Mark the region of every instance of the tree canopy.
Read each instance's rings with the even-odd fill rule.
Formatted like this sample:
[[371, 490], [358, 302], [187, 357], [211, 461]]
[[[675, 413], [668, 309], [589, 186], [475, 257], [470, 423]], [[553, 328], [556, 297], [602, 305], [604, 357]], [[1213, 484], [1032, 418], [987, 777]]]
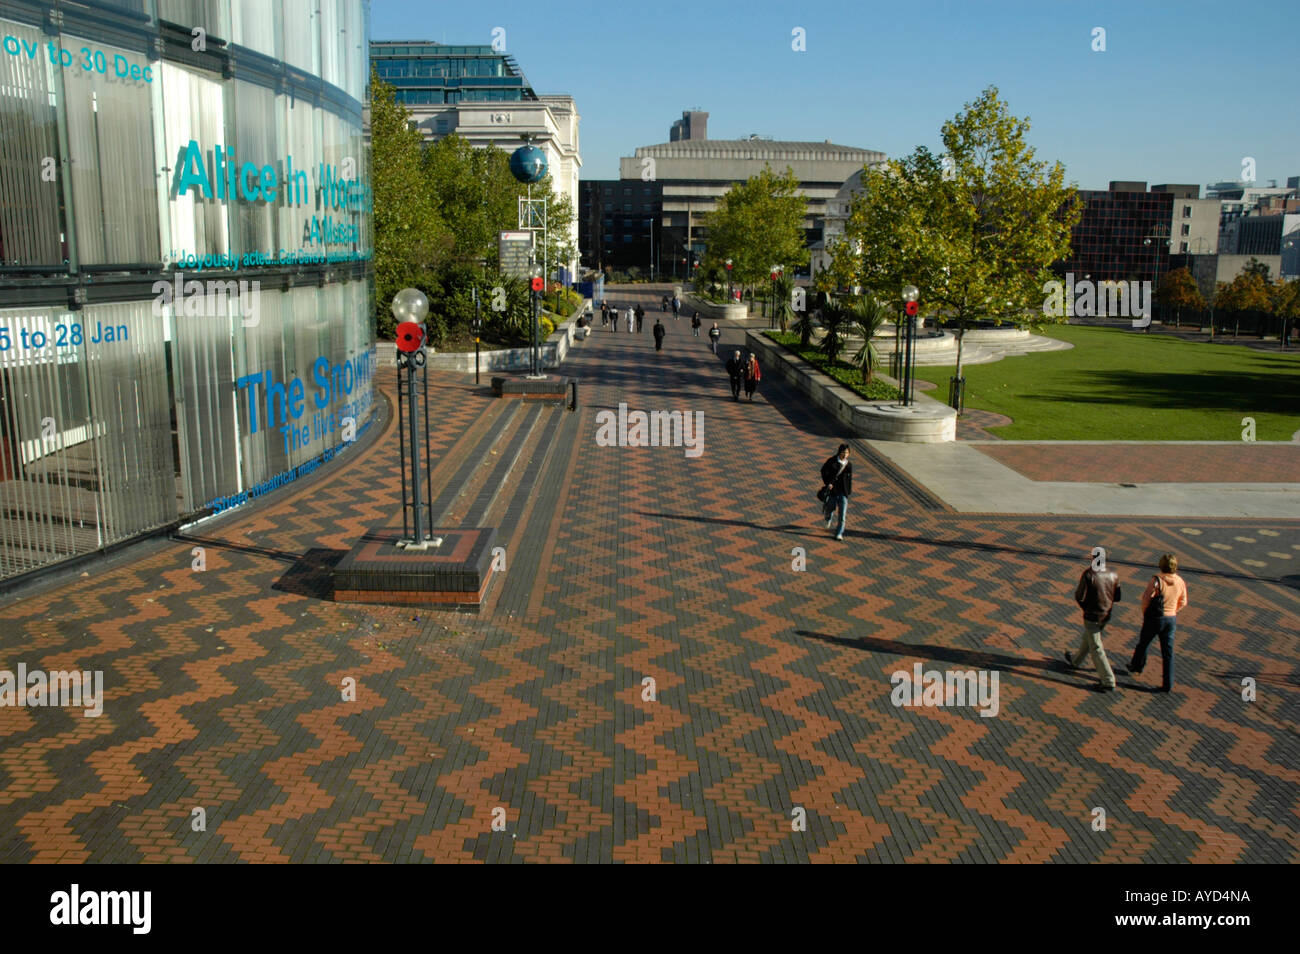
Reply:
[[780, 265], [790, 272], [809, 261], [802, 221], [806, 214], [806, 201], [799, 191], [799, 181], [790, 168], [778, 175], [769, 166], [745, 182], [735, 184], [719, 199], [716, 209], [704, 216], [703, 224], [707, 227], [707, 248], [701, 270], [714, 275], [728, 258], [733, 262], [730, 280], [738, 284], [752, 285], [769, 278], [771, 266]]

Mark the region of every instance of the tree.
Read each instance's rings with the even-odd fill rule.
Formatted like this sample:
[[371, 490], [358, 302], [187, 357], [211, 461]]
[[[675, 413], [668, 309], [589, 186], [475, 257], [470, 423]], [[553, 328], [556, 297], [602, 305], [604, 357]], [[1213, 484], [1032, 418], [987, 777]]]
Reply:
[[392, 338], [396, 325], [389, 306], [394, 294], [406, 286], [430, 288], [436, 268], [449, 257], [454, 247], [454, 237], [438, 213], [422, 173], [422, 136], [409, 125], [409, 112], [395, 100], [393, 87], [384, 83], [372, 72], [370, 96], [371, 107], [372, 179], [374, 191], [374, 251], [376, 324], [379, 337]]
[[807, 263], [809, 258], [802, 225], [806, 212], [806, 201], [799, 192], [799, 181], [790, 168], [779, 176], [769, 166], [743, 183], [734, 184], [718, 201], [716, 210], [705, 215], [703, 224], [708, 230], [708, 243], [703, 267], [717, 267], [730, 258], [733, 263], [731, 282], [751, 286], [768, 279], [772, 264], [780, 264], [790, 271]]
[[1064, 166], [1035, 159], [1035, 150], [1025, 143], [1029, 121], [1011, 116], [992, 85], [941, 129], [946, 156], [942, 162], [922, 146], [909, 157], [862, 171], [863, 191], [851, 203], [843, 240], [835, 246], [826, 282], [899, 291], [907, 284], [917, 285], [922, 302], [959, 323], [957, 377], [962, 371], [962, 340], [968, 322], [982, 316], [999, 320], [1041, 309], [1050, 265], [1069, 256], [1070, 234], [1082, 211], [1076, 188], [1064, 184]]
[[1289, 282], [1278, 282], [1268, 287], [1272, 301], [1272, 312], [1281, 320], [1280, 339], [1284, 344], [1289, 336], [1287, 332], [1289, 326], [1295, 326], [1300, 320], [1300, 278]]
[[1252, 256], [1243, 267], [1243, 273], [1258, 275], [1265, 283], [1269, 283], [1270, 267], [1256, 258]]
[[1253, 311], [1270, 312], [1273, 304], [1264, 279], [1257, 271], [1244, 271], [1228, 283], [1220, 283], [1215, 298], [1215, 308], [1219, 310], [1234, 311]]
[[1155, 297], [1163, 307], [1175, 309], [1176, 325], [1182, 309], [1199, 310], [1206, 308], [1206, 302], [1193, 275], [1188, 268], [1184, 267], [1168, 272], [1160, 284]]
[[874, 337], [883, 325], [889, 316], [887, 309], [869, 290], [861, 296], [850, 306], [849, 316], [856, 330], [863, 338], [864, 344], [852, 358], [850, 362], [861, 370], [864, 385], [870, 382], [873, 371], [879, 365], [878, 353], [873, 342]]

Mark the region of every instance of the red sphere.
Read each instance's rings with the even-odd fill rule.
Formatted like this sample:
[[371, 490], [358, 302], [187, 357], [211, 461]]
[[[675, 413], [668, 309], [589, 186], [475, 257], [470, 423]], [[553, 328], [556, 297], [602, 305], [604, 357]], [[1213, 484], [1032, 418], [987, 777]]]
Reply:
[[413, 322], [403, 322], [396, 327], [396, 345], [399, 350], [405, 353], [412, 353], [418, 350], [423, 346], [425, 335], [423, 326]]
[[914, 301], [905, 302], [905, 312], [908, 316], [913, 317], [917, 315], [919, 308], [918, 302]]

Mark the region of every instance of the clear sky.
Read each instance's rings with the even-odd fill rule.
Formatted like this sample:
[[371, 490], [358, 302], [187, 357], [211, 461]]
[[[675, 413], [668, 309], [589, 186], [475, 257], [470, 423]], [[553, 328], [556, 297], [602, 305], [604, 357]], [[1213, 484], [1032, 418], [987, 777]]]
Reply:
[[[692, 0], [613, 0], [606, 1], [372, 0], [371, 39], [431, 40], [457, 44], [491, 43], [494, 27], [504, 28], [506, 44], [536, 91], [573, 95], [581, 117], [582, 179], [617, 178], [618, 159], [640, 146], [667, 141], [669, 125], [687, 108], [709, 111], [709, 138], [738, 138], [755, 133], [780, 139], [830, 141], [900, 156], [922, 144], [940, 152], [939, 127], [990, 84], [997, 85], [1014, 114], [1031, 119], [1030, 141], [1040, 157], [1064, 162], [1068, 179], [1085, 188], [1103, 188], [1112, 180], [1206, 184], [1241, 177], [1244, 157], [1254, 158], [1259, 185], [1300, 174], [1300, 118], [1296, 106], [1296, 1], [1266, 0], [1226, 4], [1201, 0], [912, 0], [887, 4], [862, 0]], [[1093, 51], [1093, 28], [1105, 29], [1105, 52]], [[806, 51], [792, 50], [794, 29], [804, 30]]]

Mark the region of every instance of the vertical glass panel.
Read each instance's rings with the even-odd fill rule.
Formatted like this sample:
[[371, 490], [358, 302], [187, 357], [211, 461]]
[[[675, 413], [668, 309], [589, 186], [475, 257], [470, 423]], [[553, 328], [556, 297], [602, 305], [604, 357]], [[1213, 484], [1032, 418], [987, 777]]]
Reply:
[[214, 499], [236, 493], [240, 489], [236, 424], [237, 397], [231, 346], [232, 326], [239, 327], [240, 321], [231, 317], [232, 309], [239, 311], [238, 300], [226, 292], [227, 282], [219, 295], [207, 293], [212, 286], [192, 279], [184, 302], [175, 306], [173, 321], [172, 370], [178, 444], [180, 456], [182, 510], [191, 512], [209, 505]]
[[67, 166], [60, 166], [53, 80], [45, 47], [46, 39], [38, 29], [0, 19], [0, 32], [9, 46], [0, 55], [0, 266], [61, 266], [66, 256], [62, 248], [60, 214], [62, 176]]
[[[214, 177], [213, 149], [224, 142], [224, 114], [222, 85], [216, 76], [164, 62], [160, 64], [163, 95], [163, 124], [164, 160], [171, 192], [170, 213], [170, 231], [173, 247], [166, 250], [168, 260], [175, 261], [183, 252], [198, 255], [223, 253], [229, 248], [225, 204], [215, 197], [216, 184], [209, 182], [213, 195], [206, 198], [199, 187], [193, 184], [182, 194], [176, 194], [180, 169], [185, 168], [192, 140], [201, 155], [204, 175]], [[190, 171], [198, 172], [199, 163], [196, 159], [189, 164]]]
[[157, 263], [160, 258], [150, 83], [143, 78], [143, 70], [151, 66], [145, 55], [66, 34], [62, 39], [64, 50], [72, 55], [73, 65], [63, 70], [77, 244], [82, 265]]
[[283, 54], [285, 62], [313, 74], [318, 73], [321, 36], [321, 24], [318, 0], [265, 0], [272, 4], [283, 3]]
[[108, 544], [165, 524], [179, 515], [172, 440], [170, 395], [167, 384], [164, 326], [153, 313], [153, 301], [90, 305], [81, 314], [85, 344], [85, 358], [99, 487], [103, 543]]
[[10, 576], [77, 554], [92, 551], [100, 545], [97, 469], [93, 444], [98, 436], [93, 428], [87, 392], [84, 336], [80, 319], [59, 308], [0, 309], [0, 576]]
[[272, 0], [232, 0], [232, 41], [248, 48], [278, 59], [282, 52], [276, 48], [279, 35], [280, 5]]
[[[290, 383], [285, 378], [286, 365], [283, 329], [293, 307], [289, 299], [300, 290], [295, 289], [278, 295], [267, 291], [261, 293], [262, 311], [258, 325], [245, 327], [237, 323], [234, 331], [235, 401], [242, 484], [245, 490], [289, 468], [285, 434], [281, 429], [286, 425]], [[244, 385], [238, 386], [239, 379], [247, 379]]]
[[196, 27], [204, 29], [209, 36], [227, 40], [230, 36], [230, 21], [229, 0], [157, 0], [159, 18], [180, 25], [189, 31]]
[[[234, 151], [241, 170], [245, 162], [251, 162], [260, 169], [268, 164], [275, 168], [277, 179], [285, 174], [279, 160], [275, 103], [275, 96], [272, 90], [234, 79], [229, 85], [234, 113], [234, 136], [227, 139]], [[275, 201], [237, 201], [228, 203], [232, 233], [232, 251], [239, 254], [254, 250], [272, 251], [280, 248], [276, 208], [281, 199], [278, 191], [281, 186], [277, 180], [277, 192]]]

